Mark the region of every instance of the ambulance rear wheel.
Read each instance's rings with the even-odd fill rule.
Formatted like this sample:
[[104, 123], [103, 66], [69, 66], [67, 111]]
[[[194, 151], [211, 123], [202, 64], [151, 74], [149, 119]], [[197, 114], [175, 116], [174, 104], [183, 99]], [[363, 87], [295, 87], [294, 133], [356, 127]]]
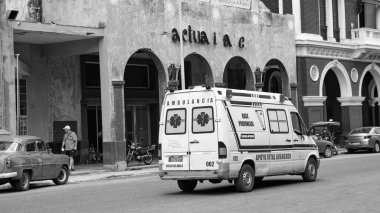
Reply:
[[238, 177], [235, 181], [235, 189], [239, 192], [248, 192], [252, 190], [254, 185], [255, 180], [255, 176], [253, 168], [249, 165], [248, 164], [244, 164], [241, 169]]
[[307, 182], [312, 182], [316, 180], [317, 176], [317, 164], [315, 159], [311, 158], [309, 158], [306, 166], [305, 171], [302, 175], [303, 180]]
[[177, 180], [178, 185], [181, 190], [185, 192], [192, 192], [195, 188], [197, 185], [197, 180]]

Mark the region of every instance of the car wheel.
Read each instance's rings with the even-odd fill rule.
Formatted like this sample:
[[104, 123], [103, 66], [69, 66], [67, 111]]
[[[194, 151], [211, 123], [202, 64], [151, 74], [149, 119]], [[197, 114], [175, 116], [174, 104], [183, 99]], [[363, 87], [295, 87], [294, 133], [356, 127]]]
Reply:
[[305, 171], [302, 175], [303, 180], [307, 182], [312, 182], [316, 180], [317, 176], [317, 164], [315, 159], [311, 158], [309, 158], [306, 166]]
[[325, 150], [323, 154], [325, 158], [331, 158], [332, 156], [332, 150], [330, 146], [326, 146]]
[[351, 148], [347, 149], [347, 152], [351, 154], [355, 152], [355, 150], [353, 149], [349, 149]]
[[30, 176], [28, 172], [26, 171], [25, 170], [22, 174], [22, 175], [21, 179], [17, 180], [16, 180], [13, 182], [14, 186], [16, 189], [16, 190], [21, 191], [27, 191], [29, 189], [30, 183]]
[[248, 192], [252, 190], [254, 186], [255, 178], [255, 174], [253, 169], [250, 165], [246, 164], [244, 164], [241, 169], [238, 177], [235, 181], [235, 187], [238, 192]]
[[380, 147], [379, 142], [377, 142], [374, 144], [374, 148], [373, 146], [372, 152], [377, 153], [379, 153], [380, 151]]
[[197, 184], [197, 180], [177, 180], [178, 185], [181, 190], [185, 192], [192, 192], [195, 188]]
[[53, 178], [53, 182], [57, 185], [62, 185], [67, 183], [69, 177], [69, 173], [67, 167], [65, 166], [63, 166], [60, 171], [58, 175], [54, 180]]

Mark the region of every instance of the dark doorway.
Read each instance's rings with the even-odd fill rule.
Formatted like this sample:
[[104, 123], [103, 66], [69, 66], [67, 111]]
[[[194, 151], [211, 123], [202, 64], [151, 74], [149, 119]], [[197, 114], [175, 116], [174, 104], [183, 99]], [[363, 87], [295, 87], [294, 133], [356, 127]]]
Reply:
[[362, 106], [363, 126], [375, 126], [379, 125], [378, 112], [378, 106], [375, 102], [374, 98], [377, 97], [377, 88], [373, 77], [371, 73], [367, 72], [363, 80], [362, 88], [362, 92], [361, 96], [366, 98], [365, 99]]
[[164, 75], [162, 65], [159, 59], [152, 52], [141, 50], [143, 51], [138, 51], [131, 56], [128, 61], [124, 71], [125, 89], [124, 95], [125, 105], [125, 135], [128, 146], [131, 142], [135, 142], [142, 146], [145, 146], [153, 144], [158, 145], [158, 139], [159, 105], [159, 92], [160, 84], [166, 84], [166, 82], [161, 82], [162, 76], [159, 75]]
[[280, 70], [276, 69], [271, 69], [267, 71], [265, 79], [265, 83], [263, 89], [263, 91], [267, 92], [280, 93], [281, 95], [283, 86], [282, 83], [281, 74]]
[[101, 107], [99, 106], [87, 106], [87, 121], [88, 135], [89, 147], [94, 149], [97, 153], [101, 153], [103, 152], [102, 135], [102, 124]]
[[324, 81], [324, 89], [323, 87], [324, 96], [327, 96], [325, 106], [326, 117], [325, 115], [326, 120], [330, 120], [342, 122], [342, 116], [340, 103], [337, 98], [341, 96], [340, 88], [338, 79], [333, 70], [329, 70], [326, 75]]
[[[185, 88], [187, 89], [191, 86], [209, 85], [212, 86], [214, 85], [213, 78], [211, 68], [208, 63], [206, 59], [202, 56], [196, 53], [192, 53], [185, 57], [184, 61], [185, 71]], [[179, 79], [180, 83], [179, 88], [181, 88], [181, 75], [179, 72]]]
[[223, 77], [223, 81], [227, 88], [235, 89], [248, 90], [254, 90], [254, 88], [253, 77], [252, 72], [248, 64], [243, 58], [239, 57], [235, 57], [231, 59], [230, 59], [226, 66]]

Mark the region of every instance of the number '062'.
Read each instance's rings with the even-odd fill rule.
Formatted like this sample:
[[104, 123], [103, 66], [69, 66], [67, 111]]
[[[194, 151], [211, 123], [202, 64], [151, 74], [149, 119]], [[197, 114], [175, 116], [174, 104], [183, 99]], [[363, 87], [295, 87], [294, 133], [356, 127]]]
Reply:
[[212, 161], [207, 161], [206, 163], [206, 167], [214, 167], [214, 162]]

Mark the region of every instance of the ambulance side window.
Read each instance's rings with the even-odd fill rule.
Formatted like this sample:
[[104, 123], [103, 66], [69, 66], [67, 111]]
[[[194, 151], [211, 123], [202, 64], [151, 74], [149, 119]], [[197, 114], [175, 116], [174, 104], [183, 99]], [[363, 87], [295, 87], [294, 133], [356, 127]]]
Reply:
[[182, 108], [178, 108], [180, 109], [168, 109], [166, 115], [165, 129], [165, 133], [166, 135], [179, 134], [185, 134], [186, 132], [186, 109]]
[[273, 109], [269, 109], [267, 110], [268, 114], [269, 125], [270, 127], [271, 133], [289, 133], [289, 130], [287, 118], [285, 110]]
[[307, 130], [301, 118], [298, 114], [299, 113], [291, 112], [291, 116], [293, 127], [293, 131], [298, 134], [302, 135], [306, 135], [307, 134]]
[[265, 113], [261, 110], [256, 110], [256, 114], [259, 119], [261, 125], [263, 130], [267, 129], [266, 128], [264, 114]]
[[210, 133], [214, 132], [214, 127], [213, 108], [211, 107], [194, 107], [192, 111], [192, 132], [196, 134], [197, 133]]

